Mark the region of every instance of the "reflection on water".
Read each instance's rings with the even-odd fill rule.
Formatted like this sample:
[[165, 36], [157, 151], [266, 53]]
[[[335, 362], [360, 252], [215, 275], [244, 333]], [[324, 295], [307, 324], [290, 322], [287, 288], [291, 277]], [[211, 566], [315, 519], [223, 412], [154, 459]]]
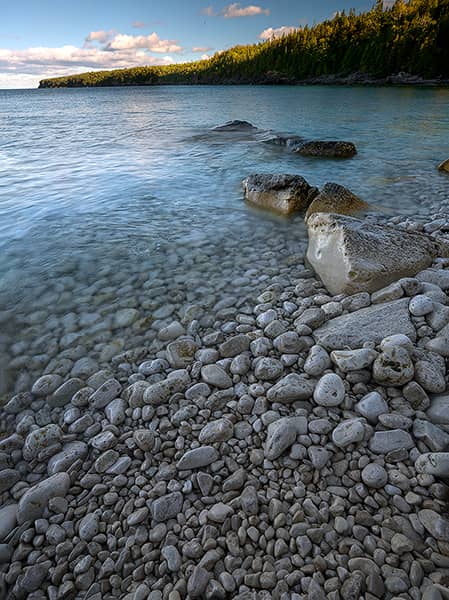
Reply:
[[[143, 312], [150, 311], [144, 300], [135, 301], [142, 288], [151, 299], [151, 308], [168, 301], [182, 305], [201, 296], [201, 278], [219, 282], [225, 259], [229, 278], [244, 277], [267, 247], [278, 239], [292, 254], [304, 247], [305, 230], [300, 216], [287, 221], [246, 207], [241, 200], [240, 180], [251, 172], [282, 172], [302, 174], [313, 186], [332, 181], [345, 185], [366, 200], [401, 214], [428, 213], [436, 198], [447, 197], [448, 177], [436, 171], [436, 165], [448, 156], [449, 90], [368, 88], [268, 87], [178, 87], [66, 90], [0, 91], [0, 358], [14, 368], [7, 387], [17, 385], [17, 377], [46, 370], [53, 354], [38, 346], [57, 339], [57, 353], [73, 347], [60, 342], [70, 331], [68, 315], [77, 313], [76, 331], [86, 352], [94, 351], [101, 334], [82, 339], [84, 323], [79, 314], [98, 312], [101, 317], [112, 314], [117, 307], [139, 305]], [[246, 119], [262, 129], [301, 135], [307, 139], [345, 139], [355, 142], [359, 152], [352, 160], [338, 161], [303, 158], [274, 145], [263, 143], [266, 133], [237, 135], [208, 133], [209, 128], [231, 119]], [[260, 273], [247, 284], [255, 295], [265, 280]], [[178, 291], [166, 290], [170, 278]]]

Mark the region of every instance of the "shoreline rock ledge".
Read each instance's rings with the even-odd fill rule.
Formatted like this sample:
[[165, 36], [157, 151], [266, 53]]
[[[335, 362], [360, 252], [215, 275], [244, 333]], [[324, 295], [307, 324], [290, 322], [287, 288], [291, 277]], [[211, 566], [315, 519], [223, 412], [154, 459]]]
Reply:
[[420, 233], [411, 233], [392, 226], [374, 224], [351, 217], [328, 213], [314, 213], [307, 221], [309, 241], [306, 257], [331, 294], [354, 294], [358, 292], [374, 292], [405, 277], [411, 277], [430, 266], [436, 257], [449, 257], [449, 242], [443, 239]]

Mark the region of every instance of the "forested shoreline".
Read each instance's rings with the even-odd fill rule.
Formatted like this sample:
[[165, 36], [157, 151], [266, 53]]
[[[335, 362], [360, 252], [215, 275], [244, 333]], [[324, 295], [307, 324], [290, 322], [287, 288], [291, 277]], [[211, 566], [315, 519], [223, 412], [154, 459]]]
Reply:
[[[381, 0], [370, 11], [358, 14], [354, 11], [338, 13], [331, 19], [310, 27], [304, 26], [285, 36], [258, 44], [237, 46], [221, 52], [206, 60], [160, 66], [138, 67], [108, 71], [91, 72], [41, 80], [40, 88], [180, 84], [294, 84], [302, 82], [317, 83], [412, 83], [421, 80], [449, 80], [449, 0], [399, 0], [390, 8], [385, 9]], [[397, 73], [408, 73], [405, 78]]]

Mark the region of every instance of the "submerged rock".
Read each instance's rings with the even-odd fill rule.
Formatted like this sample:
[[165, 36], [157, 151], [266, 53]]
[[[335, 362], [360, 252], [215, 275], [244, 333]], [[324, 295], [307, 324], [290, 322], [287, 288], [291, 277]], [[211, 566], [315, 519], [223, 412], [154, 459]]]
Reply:
[[333, 294], [352, 294], [363, 291], [374, 292], [403, 277], [413, 276], [430, 265], [435, 257], [448, 255], [449, 247], [443, 240], [439, 241], [424, 234], [412, 233], [388, 226], [371, 224], [355, 218], [331, 214], [317, 213], [308, 219], [309, 242], [307, 252], [307, 259], [320, 277], [327, 288]]
[[280, 214], [287, 215], [299, 210], [305, 210], [318, 192], [317, 188], [310, 186], [304, 178], [298, 175], [280, 174], [282, 175], [262, 174], [252, 174], [242, 181], [245, 199], [249, 202], [260, 207], [270, 209]]
[[350, 190], [336, 183], [326, 183], [320, 193], [315, 197], [307, 210], [305, 217], [306, 221], [312, 214], [319, 212], [334, 213], [345, 215], [351, 215], [357, 212], [368, 209], [370, 205], [351, 192]]
[[301, 145], [305, 141], [300, 136], [284, 134], [276, 134], [271, 137], [265, 140], [264, 139], [264, 143], [285, 147], [289, 150], [293, 151]]
[[243, 120], [231, 120], [222, 125], [217, 126], [213, 127], [211, 131], [216, 132], [238, 132], [243, 131], [243, 132], [256, 130], [258, 128], [253, 125], [247, 121]]
[[438, 169], [438, 170], [443, 171], [449, 172], [449, 158], [439, 164]]
[[348, 158], [353, 156], [358, 153], [355, 146], [352, 142], [340, 141], [310, 141], [305, 143], [294, 151], [304, 156], [309, 156], [329, 158]]

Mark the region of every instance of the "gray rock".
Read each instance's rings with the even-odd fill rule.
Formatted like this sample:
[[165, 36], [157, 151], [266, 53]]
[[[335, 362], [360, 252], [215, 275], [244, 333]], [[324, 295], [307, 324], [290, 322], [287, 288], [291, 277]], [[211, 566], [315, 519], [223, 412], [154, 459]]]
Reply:
[[152, 517], [157, 523], [161, 523], [176, 517], [181, 512], [183, 503], [183, 495], [179, 492], [174, 492], [156, 499], [152, 502], [151, 509]]
[[329, 354], [324, 348], [319, 345], [314, 345], [310, 350], [304, 365], [304, 371], [308, 374], [313, 377], [319, 377], [326, 369], [330, 368], [331, 364], [331, 360]]
[[214, 522], [220, 523], [224, 523], [227, 518], [232, 515], [234, 511], [231, 507], [226, 504], [220, 502], [215, 504], [209, 509], [208, 514], [208, 519]]
[[56, 424], [50, 424], [33, 431], [26, 437], [22, 452], [25, 460], [30, 461], [37, 457], [40, 451], [52, 445], [61, 441], [63, 435], [61, 430]]
[[221, 389], [226, 389], [232, 387], [232, 380], [223, 368], [216, 364], [210, 364], [202, 367], [201, 372], [202, 379], [208, 384]]
[[143, 399], [144, 403], [158, 406], [168, 401], [173, 394], [184, 392], [186, 388], [190, 385], [191, 381], [189, 373], [185, 369], [180, 369], [171, 372], [166, 379], [151, 385], [144, 390], [143, 395]]
[[76, 393], [78, 391], [83, 388], [85, 384], [81, 379], [75, 378], [71, 378], [65, 382], [56, 389], [47, 399], [47, 404], [52, 407], [61, 407], [66, 405]]
[[297, 354], [301, 352], [307, 348], [307, 346], [302, 338], [294, 331], [288, 331], [276, 337], [273, 341], [273, 344], [277, 351], [282, 354]]
[[99, 519], [97, 515], [93, 513], [89, 513], [82, 518], [79, 524], [79, 537], [83, 540], [89, 542], [95, 537], [99, 531]]
[[388, 404], [378, 392], [374, 391], [365, 395], [355, 406], [356, 412], [363, 416], [372, 424], [376, 424], [380, 415], [384, 413], [388, 412]]
[[122, 387], [120, 383], [115, 379], [112, 378], [106, 381], [90, 396], [89, 401], [90, 405], [97, 409], [103, 408], [113, 400], [117, 398], [121, 391]]
[[210, 573], [203, 568], [198, 566], [195, 566], [189, 578], [187, 585], [187, 590], [189, 597], [193, 599], [202, 597], [205, 591], [211, 577]]
[[449, 395], [443, 394], [442, 395], [434, 396], [431, 401], [430, 407], [428, 409], [426, 413], [431, 422], [435, 424], [440, 424], [449, 425]]
[[329, 407], [337, 406], [341, 404], [345, 397], [345, 388], [341, 377], [334, 373], [328, 373], [321, 377], [316, 386], [313, 394], [313, 398], [316, 403], [322, 406]]
[[167, 355], [167, 359], [171, 367], [176, 368], [183, 368], [193, 362], [196, 353], [198, 349], [197, 343], [192, 339], [188, 337], [185, 337], [170, 343], [167, 347], [166, 351]]
[[230, 338], [225, 341], [219, 346], [219, 350], [220, 354], [223, 358], [232, 358], [248, 350], [250, 346], [250, 341], [249, 337], [243, 334], [239, 334]]
[[[310, 216], [307, 222], [309, 239], [307, 258], [331, 294], [352, 294], [363, 291], [374, 292], [401, 278], [414, 275], [431, 264], [435, 257], [448, 255], [444, 242], [439, 243], [436, 239], [424, 234], [414, 233], [384, 225], [374, 225], [361, 220], [346, 216], [324, 213], [317, 213]], [[407, 309], [409, 302], [406, 298]]]
[[334, 351], [330, 355], [332, 360], [342, 372], [349, 372], [364, 369], [370, 366], [377, 357], [377, 352], [368, 348], [361, 348], [363, 349]]
[[83, 442], [75, 441], [69, 443], [64, 446], [62, 451], [52, 456], [49, 461], [47, 466], [48, 474], [51, 475], [61, 472], [67, 471], [74, 462], [79, 459], [83, 459], [87, 456], [88, 450], [88, 446]]
[[362, 482], [370, 488], [379, 489], [385, 486], [388, 481], [388, 475], [385, 469], [381, 465], [374, 463], [370, 463], [364, 467], [361, 473]]
[[335, 428], [332, 434], [332, 440], [337, 447], [344, 448], [354, 443], [357, 443], [362, 441], [365, 435], [365, 431], [362, 419], [355, 418], [344, 421]]
[[175, 546], [171, 545], [167, 545], [162, 548], [161, 553], [162, 557], [167, 561], [167, 566], [170, 572], [176, 573], [180, 570], [182, 562], [181, 556], [179, 552]]
[[294, 152], [305, 156], [309, 156], [325, 158], [348, 158], [353, 156], [358, 153], [355, 146], [352, 142], [340, 141], [318, 141], [314, 140], [306, 142], [294, 149]]
[[304, 377], [295, 373], [291, 373], [283, 378], [268, 390], [267, 395], [268, 401], [289, 404], [299, 400], [307, 400], [313, 395], [313, 383]]
[[268, 428], [267, 437], [265, 444], [265, 456], [270, 460], [276, 459], [288, 448], [295, 442], [297, 435], [303, 435], [307, 433], [307, 419], [304, 417], [284, 417], [269, 424]]
[[23, 392], [16, 395], [9, 400], [3, 408], [4, 412], [8, 414], [17, 414], [30, 407], [31, 403], [35, 400], [32, 394], [28, 392]]
[[146, 429], [139, 429], [133, 432], [133, 436], [134, 440], [139, 448], [144, 452], [149, 452], [153, 449], [155, 438], [153, 431]]
[[61, 376], [56, 374], [49, 374], [41, 377], [34, 383], [32, 387], [31, 392], [34, 396], [41, 397], [49, 396], [61, 385], [63, 380]]
[[20, 499], [17, 511], [17, 518], [19, 525], [29, 520], [34, 520], [42, 516], [50, 498], [59, 497], [65, 497], [71, 485], [70, 476], [66, 473], [58, 473], [46, 479], [41, 481], [32, 487], [28, 489]]
[[254, 362], [254, 373], [257, 378], [266, 381], [270, 381], [276, 379], [282, 375], [284, 368], [282, 364], [279, 360], [269, 357], [257, 357]]
[[413, 379], [414, 373], [414, 365], [408, 352], [400, 346], [390, 347], [381, 353], [375, 360], [373, 366], [373, 379], [378, 383], [389, 386], [400, 386], [404, 385]]
[[211, 422], [204, 426], [199, 435], [199, 442], [202, 444], [208, 444], [218, 442], [223, 442], [229, 440], [232, 436], [234, 427], [232, 422], [225, 417]]
[[423, 441], [432, 452], [441, 452], [449, 448], [449, 434], [447, 433], [437, 426], [427, 421], [420, 419], [416, 419], [413, 424], [413, 435], [415, 438]]
[[423, 360], [418, 360], [415, 364], [415, 380], [428, 392], [438, 394], [442, 393], [446, 391], [446, 383], [444, 375], [429, 361]]
[[0, 470], [0, 493], [10, 489], [21, 477], [20, 473], [14, 469], [7, 468]]
[[330, 463], [329, 462], [332, 456], [331, 452], [322, 447], [310, 446], [307, 451], [312, 464], [315, 469], [320, 470]]
[[7, 537], [10, 533], [17, 525], [18, 504], [10, 504], [5, 506], [0, 507], [0, 542], [4, 542]]
[[304, 178], [298, 175], [280, 174], [281, 175], [259, 174], [254, 174], [249, 176], [242, 181], [244, 192], [245, 200], [260, 207], [269, 209], [284, 215], [288, 215], [299, 210], [305, 210], [318, 192], [316, 188], [311, 187]]
[[409, 310], [412, 315], [417, 316], [423, 316], [429, 314], [433, 309], [433, 303], [432, 299], [427, 296], [421, 294], [411, 298], [409, 305]]
[[177, 470], [191, 470], [207, 466], [218, 460], [219, 454], [217, 450], [211, 446], [201, 446], [201, 447], [192, 449], [186, 452], [177, 463]]
[[330, 350], [353, 348], [361, 348], [365, 342], [378, 344], [386, 337], [398, 333], [402, 333], [414, 341], [416, 340], [416, 332], [408, 310], [409, 299], [406, 298], [383, 304], [370, 306], [352, 313], [331, 319], [312, 333], [319, 344]]
[[423, 473], [446, 479], [449, 478], [449, 452], [435, 452], [431, 453], [425, 453], [420, 455], [415, 462], [415, 467], [418, 473]]
[[408, 432], [396, 429], [395, 430], [383, 431], [379, 431], [375, 432], [369, 443], [369, 447], [371, 451], [377, 454], [386, 454], [392, 451], [403, 449], [408, 450], [414, 446], [413, 440]]
[[429, 268], [417, 274], [416, 277], [419, 281], [433, 284], [437, 286], [443, 290], [449, 290], [449, 270], [443, 269], [437, 269]]
[[429, 509], [423, 509], [418, 512], [418, 516], [419, 520], [424, 527], [430, 534], [433, 537], [437, 540], [444, 542], [449, 542], [449, 521], [434, 511]]

